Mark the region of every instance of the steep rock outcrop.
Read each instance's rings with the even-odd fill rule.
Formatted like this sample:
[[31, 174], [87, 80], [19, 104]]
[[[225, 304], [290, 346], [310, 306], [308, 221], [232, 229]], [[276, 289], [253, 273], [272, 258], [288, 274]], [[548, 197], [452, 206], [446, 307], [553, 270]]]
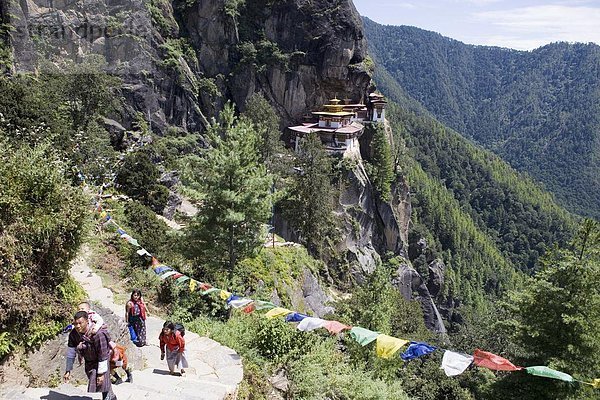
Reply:
[[298, 121], [307, 110], [324, 103], [336, 93], [357, 100], [365, 94], [371, 78], [362, 65], [367, 55], [361, 20], [351, 1], [347, 0], [322, 0], [318, 1], [290, 0], [281, 1], [247, 0], [236, 18], [223, 12], [226, 2], [222, 0], [199, 0], [182, 15], [182, 24], [198, 54], [202, 75], [213, 80], [241, 107], [253, 92], [261, 91], [277, 109], [285, 125]]
[[407, 247], [408, 230], [410, 219], [410, 203], [407, 183], [400, 179], [392, 188], [392, 202], [384, 202], [377, 198], [359, 155], [348, 158], [348, 162], [355, 165], [348, 171], [345, 183], [340, 193], [339, 200], [338, 214], [343, 220], [343, 240], [338, 246], [337, 251], [346, 255], [345, 259], [349, 262], [351, 268], [349, 272], [359, 282], [363, 280], [365, 274], [373, 272], [380, 260], [381, 255], [390, 252], [396, 255], [403, 255]]
[[112, 0], [22, 0], [9, 3], [10, 24], [15, 28], [11, 42], [13, 48], [15, 71], [38, 71], [46, 64], [64, 65], [66, 61], [80, 62], [92, 55], [102, 56], [106, 61], [105, 70], [122, 78], [122, 95], [125, 99], [124, 112], [119, 116], [111, 116], [128, 129], [138, 115], [143, 115], [155, 132], [164, 132], [170, 124], [188, 131], [202, 131], [228, 100], [232, 100], [241, 107], [253, 92], [262, 92], [278, 110], [284, 124], [296, 121], [308, 110], [336, 94], [357, 100], [365, 94], [371, 79], [363, 64], [367, 52], [362, 30], [362, 21], [350, 0], [288, 1], [247, 0], [239, 10], [228, 10], [230, 4], [223, 0], [172, 1]]
[[[436, 281], [436, 278], [440, 288], [443, 281], [443, 274], [430, 273], [430, 280], [426, 282], [418, 272], [413, 267], [408, 264], [403, 264], [398, 269], [392, 283], [397, 287], [405, 299], [419, 301], [424, 315], [425, 324], [428, 329], [440, 334], [445, 334], [446, 330], [442, 318], [434, 301], [438, 293], [434, 293], [430, 292], [429, 287], [436, 287], [429, 282]], [[437, 260], [429, 265], [430, 271], [443, 271], [443, 264]], [[442, 278], [442, 282], [438, 281]]]

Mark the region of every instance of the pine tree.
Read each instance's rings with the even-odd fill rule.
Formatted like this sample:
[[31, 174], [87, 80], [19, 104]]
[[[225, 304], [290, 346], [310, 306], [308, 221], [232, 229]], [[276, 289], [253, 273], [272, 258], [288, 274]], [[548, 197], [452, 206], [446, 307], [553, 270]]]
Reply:
[[245, 110], [242, 114], [242, 118], [245, 118], [251, 122], [258, 133], [259, 139], [257, 142], [258, 150], [260, 154], [261, 161], [264, 162], [270, 172], [275, 173], [280, 170], [281, 164], [278, 160], [278, 155], [285, 153], [283, 143], [280, 139], [281, 135], [279, 128], [280, 119], [273, 108], [268, 102], [262, 94], [256, 93], [249, 98], [245, 104]]
[[237, 261], [253, 253], [263, 243], [262, 228], [270, 217], [271, 203], [270, 189], [272, 184], [272, 177], [260, 163], [256, 145], [257, 135], [251, 124], [246, 121], [236, 119], [232, 105], [227, 105], [220, 115], [220, 123], [213, 122], [207, 134], [212, 146], [200, 161], [194, 177], [203, 196], [198, 213], [188, 230], [189, 255], [196, 259], [200, 264], [210, 268], [213, 273], [215, 269], [226, 268], [230, 273]]
[[319, 137], [315, 134], [310, 134], [302, 140], [301, 149], [297, 159], [297, 168], [298, 172], [292, 179], [289, 195], [283, 206], [284, 214], [293, 227], [297, 229], [303, 241], [309, 250], [320, 255], [327, 239], [333, 232], [333, 188], [329, 178], [332, 168], [330, 159], [324, 149]]
[[[583, 379], [597, 378], [600, 374], [600, 281], [600, 226], [597, 221], [585, 220], [578, 233], [567, 249], [555, 248], [542, 258], [542, 269], [528, 286], [521, 292], [512, 297], [508, 310], [515, 317], [507, 324], [513, 333], [513, 341], [519, 348], [515, 355], [515, 360], [522, 363], [526, 366], [545, 365], [572, 375], [576, 378]], [[576, 399], [587, 398], [585, 388], [578, 390], [561, 382], [524, 376], [519, 379], [519, 387], [527, 387], [526, 393], [519, 393], [519, 398]]]
[[373, 175], [371, 179], [382, 201], [389, 201], [391, 197], [391, 184], [394, 178], [394, 169], [390, 146], [384, 127], [380, 124], [378, 124], [375, 129], [372, 143], [373, 155], [372, 159], [373, 169]]

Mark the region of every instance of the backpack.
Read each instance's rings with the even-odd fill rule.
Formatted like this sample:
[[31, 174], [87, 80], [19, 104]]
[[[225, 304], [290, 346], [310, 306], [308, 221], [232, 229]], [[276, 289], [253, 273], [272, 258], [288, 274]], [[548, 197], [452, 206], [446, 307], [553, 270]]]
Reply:
[[174, 326], [176, 331], [179, 331], [181, 336], [184, 337], [185, 335], [185, 327], [180, 323], [175, 323]]

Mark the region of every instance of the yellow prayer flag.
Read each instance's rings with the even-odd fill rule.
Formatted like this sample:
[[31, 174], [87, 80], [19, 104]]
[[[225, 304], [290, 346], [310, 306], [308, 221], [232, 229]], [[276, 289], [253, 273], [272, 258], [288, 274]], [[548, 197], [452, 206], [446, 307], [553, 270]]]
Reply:
[[596, 389], [600, 389], [600, 379], [594, 379], [592, 382], [592, 386]]
[[383, 358], [388, 359], [392, 357], [398, 350], [410, 341], [401, 339], [400, 339], [383, 334], [380, 334], [376, 340], [376, 352], [377, 356]]
[[279, 307], [277, 307], [268, 311], [265, 315], [266, 317], [270, 319], [287, 315], [288, 314], [292, 313], [292, 311], [288, 309]]
[[224, 290], [221, 290], [219, 293], [220, 298], [224, 300], [227, 300], [231, 295], [231, 293]]
[[194, 292], [196, 289], [197, 285], [197, 281], [193, 279], [191, 279], [189, 285], [190, 292]]

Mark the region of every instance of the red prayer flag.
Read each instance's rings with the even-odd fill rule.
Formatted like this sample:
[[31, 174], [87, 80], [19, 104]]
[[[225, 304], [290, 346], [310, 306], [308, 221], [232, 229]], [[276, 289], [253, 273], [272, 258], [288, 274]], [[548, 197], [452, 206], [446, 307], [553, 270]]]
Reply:
[[478, 366], [487, 368], [492, 370], [507, 371], [514, 371], [521, 370], [524, 368], [513, 365], [509, 360], [502, 357], [489, 352], [483, 351], [477, 348], [474, 353], [474, 364]]
[[160, 263], [158, 259], [154, 257], [152, 257], [152, 265], [153, 267], [159, 265], [160, 265]]
[[185, 275], [181, 273], [177, 273], [171, 276], [171, 278], [175, 280]]
[[352, 328], [353, 327], [344, 324], [337, 321], [326, 321], [323, 327], [327, 329], [331, 334], [338, 334], [343, 330], [348, 330]]
[[213, 285], [211, 285], [207, 283], [200, 283], [199, 288], [203, 291], [205, 291], [213, 287], [211, 286]]
[[251, 312], [255, 311], [255, 305], [254, 303], [250, 303], [241, 310], [245, 313], [253, 313]]

